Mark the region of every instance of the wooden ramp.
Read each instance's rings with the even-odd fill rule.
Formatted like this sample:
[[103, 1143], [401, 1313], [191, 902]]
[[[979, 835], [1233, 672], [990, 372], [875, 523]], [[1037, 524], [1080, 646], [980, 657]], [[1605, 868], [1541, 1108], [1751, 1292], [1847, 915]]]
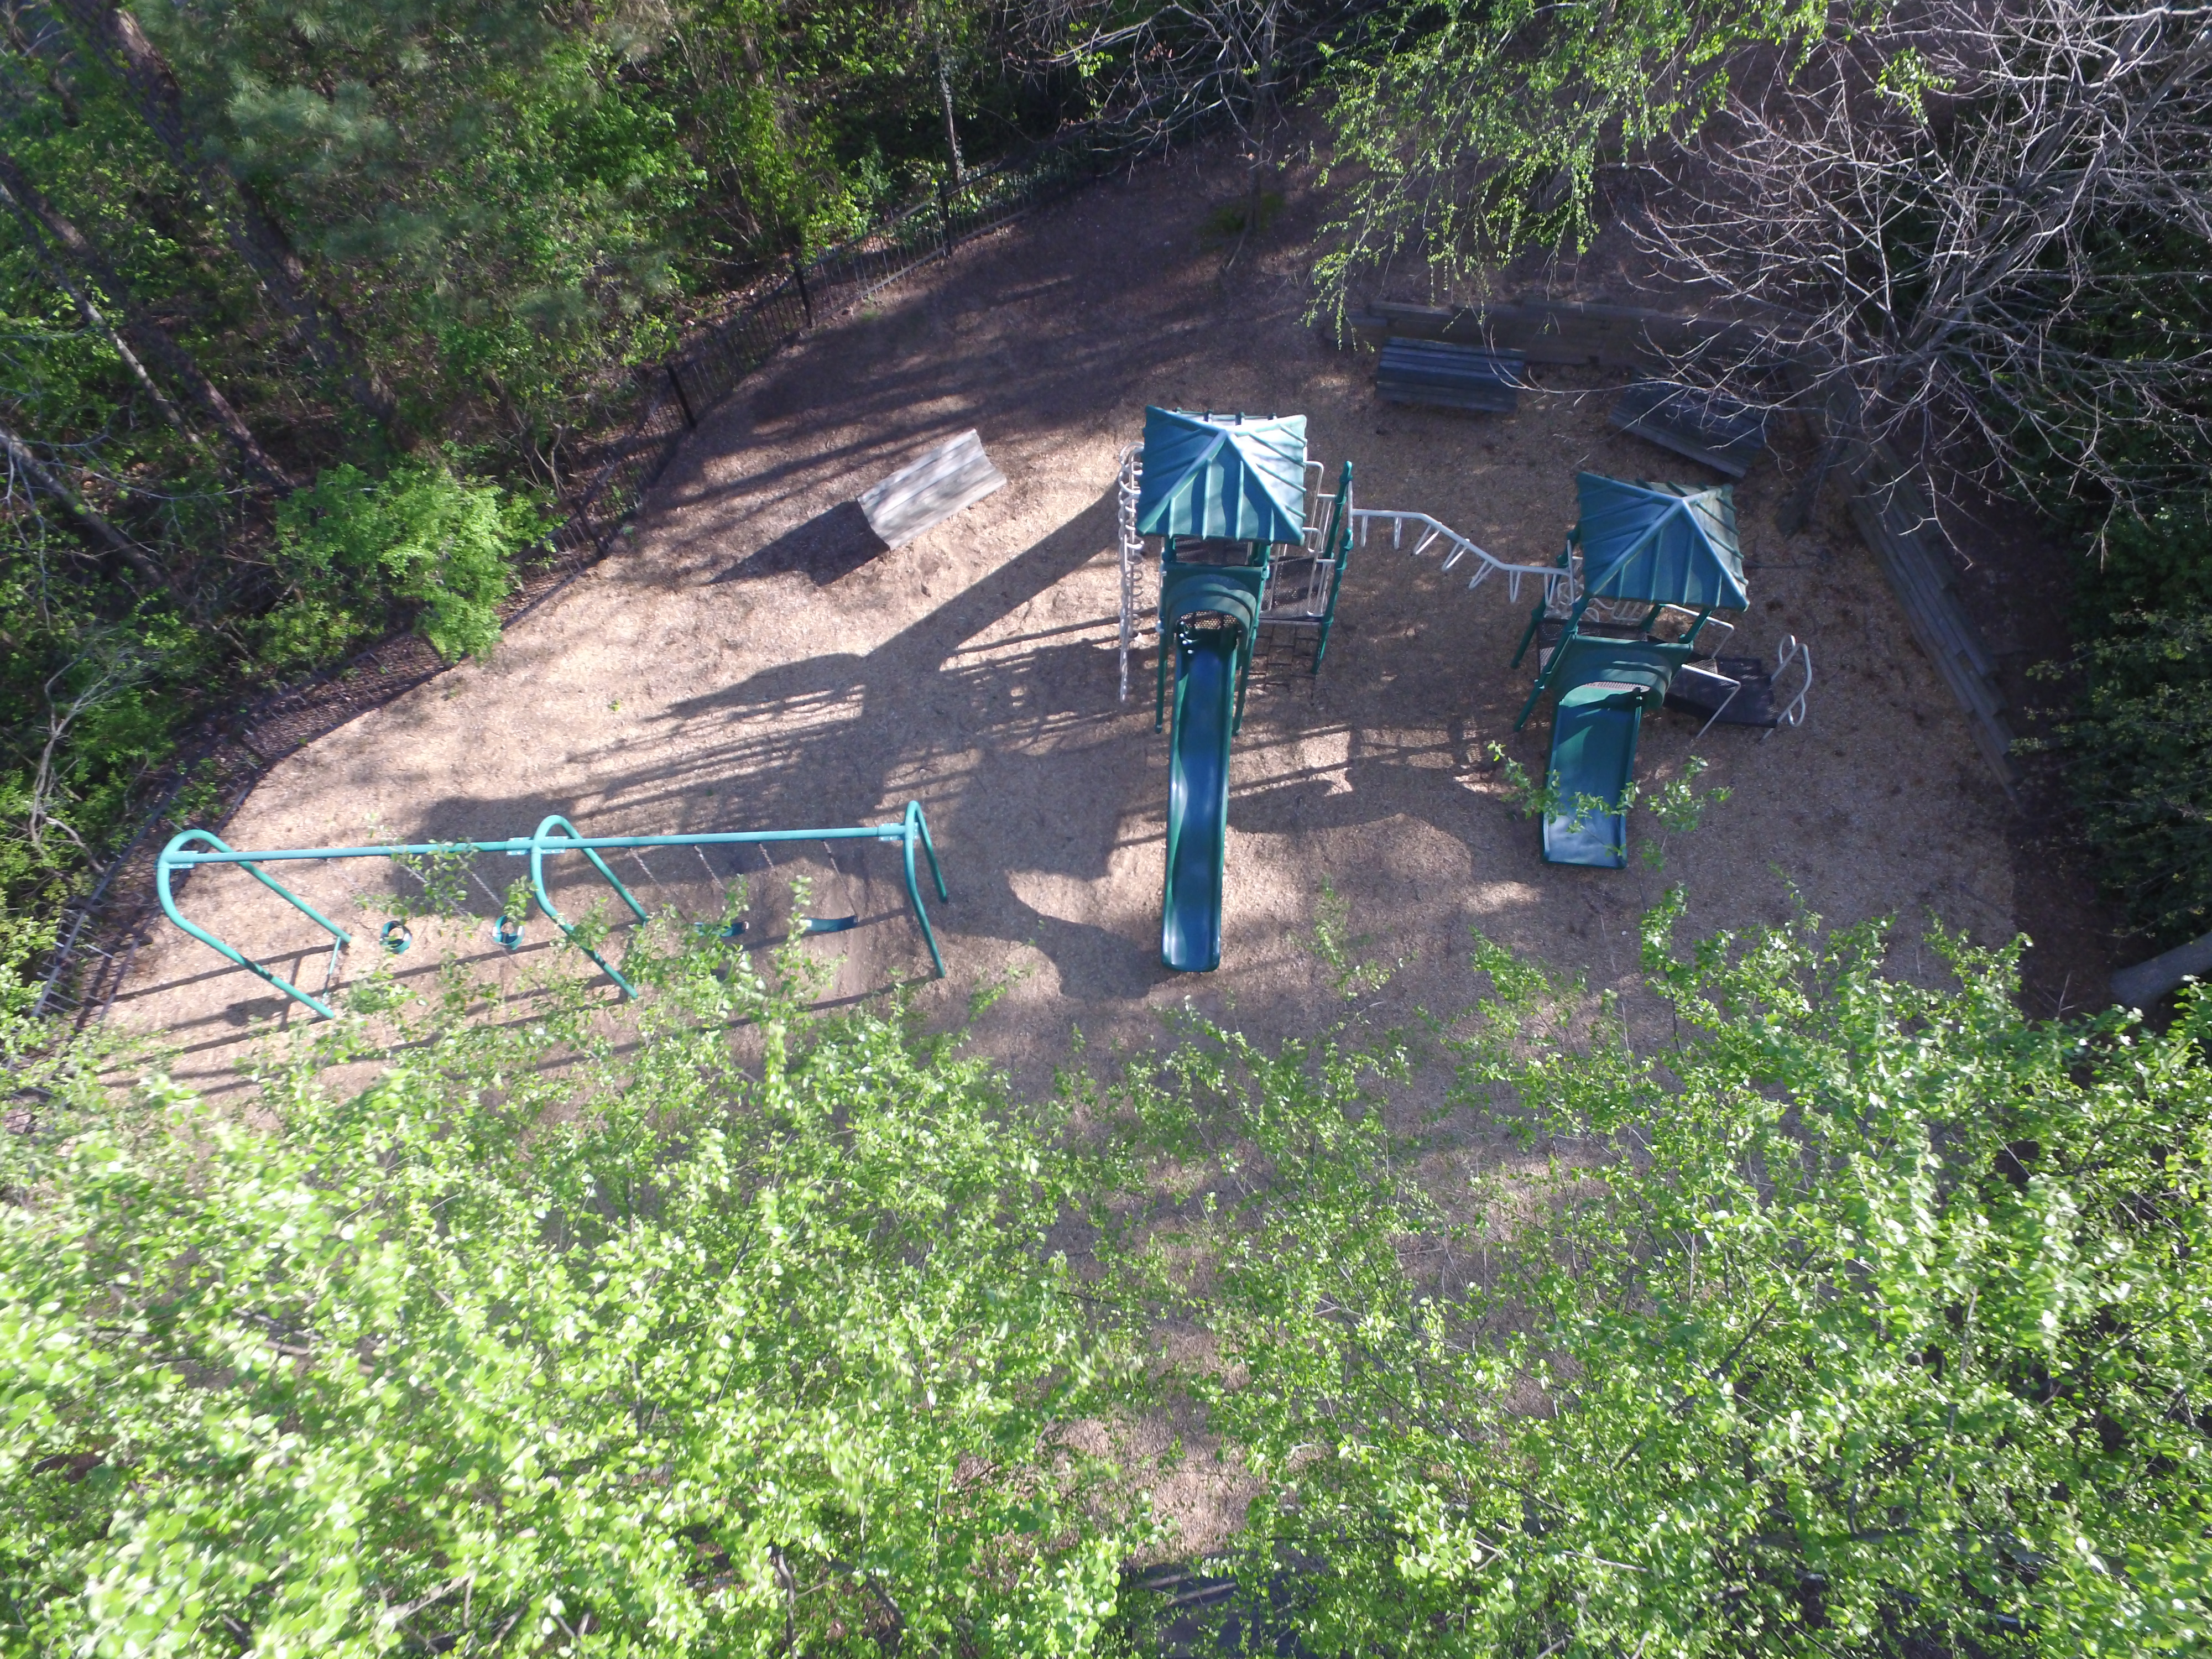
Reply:
[[2020, 774], [2010, 752], [2014, 737], [2004, 716], [2004, 699], [1995, 685], [1995, 659], [1959, 601], [1952, 562], [1934, 536], [1935, 515], [1909, 473], [1879, 444], [1863, 458], [1860, 489], [1849, 504], [1852, 518], [1901, 601], [1915, 635], [1962, 707], [1976, 744], [2012, 802], [2019, 804]]
[[1754, 459], [1765, 447], [1765, 414], [1723, 395], [1657, 380], [1640, 380], [1627, 388], [1609, 415], [1614, 427], [1741, 479]]
[[986, 454], [978, 431], [971, 429], [939, 446], [861, 494], [857, 501], [870, 526], [889, 550], [899, 548], [1007, 483]]

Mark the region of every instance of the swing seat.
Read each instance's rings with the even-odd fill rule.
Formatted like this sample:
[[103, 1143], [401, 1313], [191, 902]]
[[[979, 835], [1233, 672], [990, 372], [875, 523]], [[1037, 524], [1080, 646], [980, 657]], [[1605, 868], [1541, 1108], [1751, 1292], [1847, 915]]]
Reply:
[[822, 933], [842, 932], [855, 928], [860, 924], [857, 914], [841, 917], [810, 917], [805, 921], [805, 932], [811, 933]]
[[509, 953], [518, 950], [524, 942], [524, 931], [520, 922], [508, 916], [501, 915], [495, 923], [494, 932], [496, 941]]
[[395, 920], [386, 922], [379, 936], [384, 950], [389, 954], [397, 955], [406, 951], [411, 942], [411, 931], [404, 921]]

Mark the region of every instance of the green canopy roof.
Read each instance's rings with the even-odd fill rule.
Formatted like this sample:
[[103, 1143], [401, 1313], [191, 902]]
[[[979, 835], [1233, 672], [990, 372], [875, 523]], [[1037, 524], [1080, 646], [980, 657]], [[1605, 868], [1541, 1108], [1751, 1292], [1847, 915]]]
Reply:
[[1695, 608], [1742, 609], [1747, 602], [1732, 491], [1729, 486], [1699, 488], [1650, 482], [1632, 483], [1583, 472], [1577, 477], [1581, 514], [1578, 526], [1587, 593], [1598, 597], [1680, 605]]
[[1139, 533], [1292, 544], [1303, 541], [1306, 458], [1304, 416], [1266, 418], [1190, 414], [1147, 407], [1146, 413], [1144, 460], [1137, 525]]

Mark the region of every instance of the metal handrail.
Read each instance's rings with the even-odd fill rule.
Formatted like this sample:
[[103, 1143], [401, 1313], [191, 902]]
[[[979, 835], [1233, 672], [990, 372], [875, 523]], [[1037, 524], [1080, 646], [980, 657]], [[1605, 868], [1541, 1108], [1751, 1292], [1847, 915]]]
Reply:
[[1785, 635], [1778, 648], [1774, 678], [1778, 680], [1783, 672], [1794, 662], [1802, 662], [1803, 678], [1795, 695], [1777, 716], [1777, 725], [1802, 726], [1814, 677], [1813, 656], [1808, 643], [1802, 642], [1793, 635]]
[[1121, 454], [1117, 475], [1116, 500], [1117, 550], [1120, 566], [1119, 686], [1118, 701], [1126, 702], [1129, 695], [1129, 659], [1135, 635], [1135, 586], [1137, 568], [1145, 562], [1142, 538], [1136, 527], [1140, 495], [1144, 445], [1139, 441], [1125, 446]]
[[1471, 590], [1495, 574], [1507, 578], [1509, 599], [1517, 599], [1523, 577], [1543, 580], [1547, 605], [1553, 600], [1557, 585], [1565, 580], [1571, 586], [1571, 572], [1557, 564], [1529, 566], [1511, 563], [1496, 557], [1464, 536], [1425, 513], [1395, 509], [1355, 508], [1351, 515], [1359, 528], [1359, 544], [1364, 547], [1375, 520], [1390, 521], [1393, 548], [1402, 548], [1405, 526], [1410, 522], [1423, 532], [1410, 553], [1418, 557], [1442, 540], [1451, 550], [1445, 556], [1441, 568], [1449, 571], [1462, 558], [1473, 554], [1478, 567], [1467, 585]]

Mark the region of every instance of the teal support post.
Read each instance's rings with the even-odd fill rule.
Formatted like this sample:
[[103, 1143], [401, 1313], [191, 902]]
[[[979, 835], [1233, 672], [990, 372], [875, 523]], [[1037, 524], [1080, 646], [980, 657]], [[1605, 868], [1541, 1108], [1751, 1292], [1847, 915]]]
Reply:
[[[531, 885], [540, 908], [571, 943], [577, 943], [574, 928], [553, 904], [544, 885], [543, 861], [550, 830], [556, 824], [564, 834], [562, 839], [573, 846], [582, 841], [579, 834], [563, 816], [554, 814], [543, 820], [532, 836], [529, 854]], [[617, 891], [641, 925], [650, 920], [648, 914], [618, 878], [593, 847], [582, 846], [589, 860]], [[635, 991], [629, 981], [590, 945], [578, 945], [621, 988], [626, 997], [635, 998]]]
[[912, 910], [930, 953], [939, 977], [945, 977], [945, 970], [933, 928], [921, 900], [916, 876], [915, 849], [918, 841], [926, 855], [939, 900], [949, 902], [949, 896], [922, 808], [918, 801], [908, 801], [902, 828], [904, 876]]
[[[1548, 583], [1532, 610], [1529, 622], [1508, 665], [1517, 667], [1529, 645], [1536, 637], [1550, 601], [1550, 587]], [[1578, 529], [1568, 532], [1558, 564], [1562, 570], [1571, 571], [1573, 553], [1578, 540]], [[1578, 619], [1589, 597], [1585, 594], [1575, 608], [1574, 617]]]
[[[490, 841], [239, 851], [206, 830], [187, 830], [171, 840], [156, 861], [156, 888], [164, 912], [180, 929], [327, 1019], [337, 1017], [330, 1006], [259, 964], [181, 914], [172, 890], [174, 873], [207, 865], [238, 865], [334, 936], [332, 966], [349, 937], [345, 931], [263, 872], [264, 862], [434, 855], [462, 849], [529, 858], [533, 896], [541, 911], [574, 943], [575, 931], [553, 904], [544, 883], [544, 860], [548, 853], [581, 852], [609, 882], [641, 924], [651, 916], [601, 856], [600, 850], [858, 840], [871, 840], [902, 848], [902, 874], [911, 909], [939, 978], [946, 970], [921, 890], [917, 850], [927, 862], [939, 901], [950, 898], [925, 812], [919, 802], [909, 800], [900, 822], [864, 827], [639, 836], [586, 837], [560, 814], [549, 816], [529, 837]], [[594, 949], [586, 952], [629, 998], [636, 995], [635, 988]], [[196, 842], [212, 850], [193, 851]]]
[[188, 843], [201, 841], [243, 866], [255, 879], [305, 914], [333, 936], [331, 967], [334, 971], [337, 952], [348, 943], [349, 933], [289, 890], [265, 874], [252, 857], [236, 858], [234, 849], [209, 830], [189, 830], [171, 839], [157, 863], [156, 879], [158, 899], [167, 916], [184, 931], [324, 1018], [336, 1018], [326, 1005], [185, 918], [178, 909], [172, 890], [173, 854], [180, 854]]

